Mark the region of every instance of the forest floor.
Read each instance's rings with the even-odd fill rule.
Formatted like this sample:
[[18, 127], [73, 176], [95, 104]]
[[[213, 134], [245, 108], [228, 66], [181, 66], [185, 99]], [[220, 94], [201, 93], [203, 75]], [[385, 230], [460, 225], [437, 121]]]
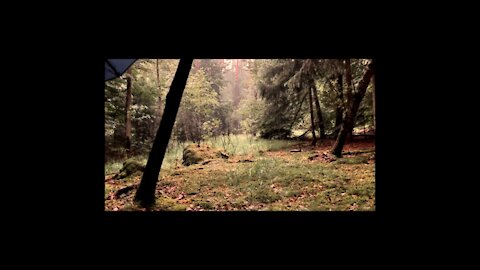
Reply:
[[[375, 141], [357, 139], [345, 145], [343, 150], [344, 156], [333, 161], [323, 154], [331, 150], [334, 140], [325, 140], [313, 148], [309, 142], [282, 141], [274, 147], [266, 147], [262, 150], [258, 147], [251, 147], [232, 155], [228, 159], [216, 158], [205, 164], [201, 163], [189, 166], [182, 166], [177, 157], [174, 163], [167, 160], [168, 165], [162, 166], [156, 192], [156, 205], [150, 210], [157, 211], [358, 211], [375, 211]], [[140, 182], [141, 174], [121, 180], [112, 180], [113, 173], [121, 166], [117, 164], [114, 170], [110, 164], [105, 176], [105, 211], [139, 211], [144, 210], [132, 204], [138, 182]], [[117, 197], [114, 194], [119, 190], [129, 186], [133, 187], [127, 192]], [[301, 152], [290, 152], [296, 150]]]

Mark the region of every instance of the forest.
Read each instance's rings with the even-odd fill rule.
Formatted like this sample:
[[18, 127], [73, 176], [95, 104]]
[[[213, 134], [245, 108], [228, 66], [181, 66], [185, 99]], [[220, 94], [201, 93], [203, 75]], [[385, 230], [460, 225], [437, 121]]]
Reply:
[[119, 77], [105, 81], [105, 211], [375, 211], [375, 63], [373, 59], [193, 59], [138, 59]]

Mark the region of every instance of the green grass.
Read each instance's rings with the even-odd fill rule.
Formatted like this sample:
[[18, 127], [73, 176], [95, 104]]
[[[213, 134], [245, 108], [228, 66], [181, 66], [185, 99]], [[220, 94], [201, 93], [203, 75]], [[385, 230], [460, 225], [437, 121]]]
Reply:
[[225, 149], [226, 152], [231, 155], [244, 155], [248, 154], [257, 153], [261, 151], [274, 151], [286, 148], [294, 144], [292, 141], [282, 140], [270, 140], [252, 136], [250, 135], [241, 134], [239, 135], [223, 136], [219, 136], [215, 138], [211, 138], [205, 142], [217, 148]]
[[356, 156], [352, 157], [346, 158], [341, 158], [337, 159], [336, 163], [341, 164], [355, 164], [368, 163], [368, 157], [364, 156]]
[[212, 203], [207, 201], [200, 201], [197, 203], [195, 204], [201, 207], [201, 208], [209, 210], [209, 209], [213, 209], [214, 207]]
[[[206, 140], [201, 144], [206, 144], [217, 148], [222, 149], [230, 155], [241, 155], [252, 154], [257, 155], [262, 151], [275, 151], [287, 148], [293, 145], [294, 142], [285, 140], [270, 140], [243, 134], [238, 135], [220, 136]], [[162, 164], [162, 169], [171, 169], [182, 165], [183, 148], [193, 142], [187, 142], [181, 143], [174, 141], [170, 141]], [[123, 161], [116, 161], [114, 162], [110, 162], [105, 165], [105, 174], [117, 173], [122, 167]], [[132, 158], [143, 164], [146, 164], [148, 155], [143, 156], [137, 156]]]
[[[251, 165], [247, 164], [239, 167], [235, 170], [226, 174], [226, 181], [228, 186], [247, 194], [247, 200], [252, 203], [272, 203], [276, 201], [293, 197], [298, 197], [302, 194], [302, 190], [307, 194], [318, 194], [317, 197], [310, 205], [313, 210], [322, 210], [337, 209], [341, 206], [333, 204], [343, 201], [341, 196], [345, 196], [346, 191], [352, 192], [352, 195], [358, 193], [366, 196], [374, 192], [374, 185], [366, 187], [359, 187], [353, 186], [347, 189], [351, 177], [343, 173], [341, 168], [330, 164], [322, 166], [318, 166], [318, 164], [311, 164], [299, 161], [295, 163], [288, 163], [281, 159], [275, 158], [261, 158]], [[273, 187], [283, 190], [275, 193]]]
[[272, 190], [265, 186], [260, 186], [260, 187], [253, 189], [250, 190], [249, 195], [248, 197], [247, 195], [247, 199], [252, 202], [267, 203], [271, 203], [276, 201], [280, 199], [282, 197], [277, 194], [272, 191]]
[[[293, 142], [277, 140], [266, 140], [244, 135], [230, 137], [230, 145], [226, 144], [226, 152], [234, 157], [227, 159], [218, 158], [205, 165], [195, 164], [187, 167], [181, 164], [183, 148], [186, 144], [173, 143], [169, 146], [161, 171], [161, 178], [157, 186], [157, 203], [154, 210], [164, 211], [205, 210], [261, 210], [284, 211], [350, 211], [375, 210], [375, 169], [373, 163], [367, 164], [367, 157], [360, 155], [339, 159], [335, 162], [329, 163], [307, 160], [313, 151], [294, 153], [289, 152]], [[105, 174], [117, 173], [122, 166], [122, 162], [113, 162], [105, 165]], [[114, 192], [127, 182], [116, 181], [115, 184], [106, 184], [105, 197], [110, 192]], [[218, 138], [204, 142], [216, 148], [221, 148], [222, 141]], [[241, 163], [237, 161], [248, 158], [254, 162]], [[110, 209], [118, 202], [107, 201]], [[135, 157], [141, 162], [146, 162], [146, 157]], [[128, 203], [124, 203], [126, 210], [133, 210]], [[139, 180], [125, 179], [130, 182]], [[263, 155], [258, 153], [264, 151]]]

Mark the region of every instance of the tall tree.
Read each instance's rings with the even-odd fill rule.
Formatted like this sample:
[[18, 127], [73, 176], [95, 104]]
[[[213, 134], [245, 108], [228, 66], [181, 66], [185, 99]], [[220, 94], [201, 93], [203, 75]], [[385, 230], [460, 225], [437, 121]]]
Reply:
[[290, 125], [295, 120], [295, 113], [302, 98], [301, 92], [309, 93], [309, 88], [300, 80], [301, 73], [297, 71], [301, 68], [302, 64], [300, 60], [290, 59], [276, 59], [274, 60], [261, 60], [256, 62], [254, 69], [256, 73], [255, 77], [260, 96], [266, 101], [264, 113], [259, 126], [260, 136], [264, 138], [283, 138], [287, 137], [291, 134]]
[[347, 84], [347, 97], [348, 105], [343, 123], [339, 133], [336, 141], [331, 151], [331, 153], [338, 157], [342, 157], [342, 150], [347, 138], [347, 135], [352, 133], [356, 115], [361, 102], [364, 96], [366, 91], [374, 72], [374, 64], [372, 60], [367, 64], [367, 68], [361, 79], [358, 83], [356, 87], [356, 91], [353, 92], [350, 62], [349, 58], [348, 60], [345, 60], [345, 72]]
[[[334, 124], [333, 135], [334, 137], [338, 135], [339, 130], [340, 130], [343, 119], [343, 108], [345, 105], [343, 94], [343, 84], [342, 75], [340, 74], [336, 76], [332, 76], [332, 78], [325, 78], [325, 81], [336, 98], [336, 102], [334, 102], [335, 106], [335, 120]], [[334, 83], [331, 82], [331, 79], [335, 79]]]
[[[346, 92], [345, 99], [347, 109], [347, 113], [352, 110], [351, 107], [353, 103], [353, 91], [354, 91], [352, 75], [351, 60], [349, 59], [344, 60], [345, 74]], [[350, 139], [352, 134], [354, 122], [352, 123], [352, 127], [351, 129], [347, 129], [346, 134], [345, 141], [351, 140]]]
[[373, 108], [372, 106], [373, 112], [373, 125], [375, 131], [376, 129], [376, 105], [375, 101], [376, 103], [375, 97], [376, 99], [376, 77], [374, 74], [372, 80], [373, 93], [372, 98], [373, 96]]
[[335, 128], [335, 130], [334, 135], [337, 136], [339, 132], [341, 125], [343, 121], [343, 106], [344, 108], [343, 101], [343, 81], [342, 76], [341, 74], [337, 76], [336, 85], [338, 101], [336, 108]]
[[322, 112], [319, 101], [317, 88], [313, 79], [311, 81], [311, 89], [314, 99], [316, 107], [317, 115], [319, 130], [319, 139], [321, 140], [325, 138], [325, 128], [324, 121], [322, 116]]
[[203, 70], [200, 70], [196, 72], [191, 72], [185, 91], [182, 98], [182, 101], [174, 128], [174, 134], [176, 139], [180, 141], [193, 140], [191, 141], [199, 142], [207, 137], [210, 137], [217, 133], [221, 123], [217, 113], [220, 103], [218, 99], [218, 95], [212, 86]]
[[292, 121], [290, 126], [289, 128], [290, 130], [294, 127], [293, 126], [297, 119], [298, 114], [300, 111], [302, 107], [304, 101], [306, 97], [309, 93], [307, 92], [304, 96], [300, 102], [300, 103], [294, 117], [293, 116], [293, 121]]
[[125, 126], [125, 132], [126, 142], [125, 147], [127, 151], [127, 155], [130, 156], [131, 152], [131, 117], [130, 108], [132, 101], [132, 80], [131, 69], [127, 71], [126, 76], [127, 85], [126, 92], [125, 113], [126, 111]]
[[156, 185], [165, 154], [172, 131], [182, 97], [189, 75], [190, 70], [192, 65], [193, 59], [181, 59], [178, 65], [176, 73], [166, 98], [166, 103], [164, 113], [151, 150], [149, 156], [140, 184], [135, 196], [135, 202], [141, 206], [149, 209], [155, 202], [155, 195]]
[[309, 92], [309, 102], [310, 108], [311, 126], [312, 134], [313, 138], [312, 145], [315, 146], [317, 141], [317, 139], [315, 133], [314, 113], [313, 109], [312, 94], [313, 89], [309, 87], [307, 91]]
[[157, 118], [159, 123], [161, 118], [162, 112], [162, 88], [160, 82], [160, 74], [159, 63], [159, 59], [156, 59], [156, 73], [158, 92], [158, 113]]

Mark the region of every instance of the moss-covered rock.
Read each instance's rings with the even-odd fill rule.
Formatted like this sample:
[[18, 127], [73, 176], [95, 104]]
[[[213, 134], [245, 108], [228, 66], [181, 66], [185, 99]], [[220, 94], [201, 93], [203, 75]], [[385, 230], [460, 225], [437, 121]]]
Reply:
[[184, 149], [183, 154], [183, 158], [182, 156], [183, 161], [182, 164], [186, 166], [189, 166], [193, 164], [196, 164], [203, 160], [203, 158], [199, 156], [199, 151], [195, 149], [195, 146], [188, 146]]
[[123, 167], [121, 168], [119, 174], [115, 175], [113, 179], [121, 179], [134, 175], [138, 175], [144, 172], [145, 166], [140, 162], [136, 160], [132, 159], [128, 159], [123, 163]]
[[225, 154], [219, 150], [208, 146], [195, 144], [191, 144], [186, 147], [183, 151], [182, 164], [186, 166], [189, 166], [193, 164], [197, 164], [205, 160], [219, 158], [226, 158], [223, 156], [227, 154]]

